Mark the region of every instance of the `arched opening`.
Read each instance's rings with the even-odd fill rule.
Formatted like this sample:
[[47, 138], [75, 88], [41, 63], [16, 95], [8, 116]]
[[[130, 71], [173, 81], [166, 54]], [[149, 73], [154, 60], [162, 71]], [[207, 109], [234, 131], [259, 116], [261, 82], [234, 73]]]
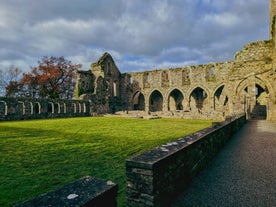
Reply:
[[21, 101], [18, 101], [18, 104], [16, 108], [16, 113], [18, 113], [20, 115], [25, 115], [25, 103]]
[[59, 103], [55, 103], [54, 106], [54, 113], [60, 114], [60, 104]]
[[143, 94], [139, 91], [135, 93], [133, 97], [133, 110], [145, 110], [145, 99]]
[[0, 116], [6, 116], [7, 114], [8, 109], [7, 111], [8, 108], [7, 107], [7, 103], [4, 101], [0, 101]]
[[[40, 114], [41, 112], [41, 106], [39, 102], [34, 102], [34, 106], [33, 107], [34, 109], [33, 110], [34, 114]], [[48, 106], [49, 108], [49, 105]]]
[[214, 96], [214, 110], [223, 110], [223, 108], [227, 105], [228, 101], [228, 96], [225, 94], [224, 89], [224, 85], [221, 86], [215, 91]]
[[172, 111], [179, 110], [183, 110], [183, 104], [182, 104], [184, 97], [182, 93], [178, 89], [174, 89], [170, 94], [169, 96], [168, 105], [168, 110]]
[[163, 97], [161, 93], [159, 91], [155, 90], [151, 95], [149, 101], [149, 110], [152, 112], [158, 111], [162, 111], [163, 109]]
[[76, 113], [76, 109], [77, 111], [76, 107], [76, 103], [72, 103], [72, 109], [73, 113]]
[[256, 83], [255, 87], [256, 103], [253, 109], [251, 114], [251, 118], [262, 119], [266, 119], [267, 115], [267, 106], [266, 108], [267, 100], [267, 93], [266, 89], [257, 84]]
[[49, 102], [47, 108], [47, 112], [50, 113], [54, 113], [54, 104], [51, 102]]
[[196, 111], [196, 110], [200, 113], [201, 113], [204, 107], [204, 101], [206, 100], [207, 96], [207, 94], [204, 89], [203, 89], [199, 87], [198, 87], [194, 89], [191, 94], [190, 97], [189, 102], [190, 100], [190, 106], [192, 111]]

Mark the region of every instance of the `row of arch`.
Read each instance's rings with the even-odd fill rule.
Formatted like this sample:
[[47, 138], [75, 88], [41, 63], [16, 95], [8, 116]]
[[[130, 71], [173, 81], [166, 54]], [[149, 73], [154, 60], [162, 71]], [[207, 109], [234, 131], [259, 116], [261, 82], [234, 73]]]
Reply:
[[[217, 111], [221, 111], [228, 110], [229, 96], [225, 89], [225, 85], [221, 85], [211, 94], [206, 90], [201, 87], [197, 87], [192, 90], [188, 96], [184, 96], [184, 93], [180, 90], [176, 88], [171, 91], [166, 97], [158, 90], [153, 90], [149, 96], [145, 98], [144, 94], [140, 90], [133, 94], [132, 101], [132, 110], [145, 110], [148, 103], [148, 109], [150, 112], [161, 111], [173, 111], [178, 110], [191, 111], [195, 111], [201, 112], [206, 106], [210, 110]], [[256, 101], [257, 102], [252, 104], [260, 104], [264, 105], [267, 103], [260, 103], [259, 99], [260, 95], [265, 96], [269, 93], [265, 85], [259, 83], [255, 83], [250, 87], [255, 87], [253, 96]], [[251, 94], [247, 92], [249, 85], [245, 84], [240, 86], [236, 93], [237, 97], [245, 98]]]
[[87, 113], [88, 109], [86, 103], [76, 102], [72, 103], [58, 102], [45, 102], [33, 101], [35, 102], [28, 101], [30, 102], [24, 101], [10, 101], [0, 100], [0, 116], [7, 116], [13, 114], [15, 114], [19, 116], [22, 115], [29, 115], [50, 114], [67, 114], [71, 113], [76, 114], [83, 113]]
[[[204, 105], [210, 95], [208, 95], [209, 93], [201, 87], [196, 87], [190, 94], [184, 102], [184, 94], [181, 90], [177, 89], [173, 89], [169, 94], [167, 98], [167, 102], [166, 106], [168, 111], [181, 110], [190, 110], [195, 109], [201, 111], [204, 107]], [[163, 111], [164, 101], [164, 97], [159, 90], [155, 90], [150, 94], [149, 99], [149, 111], [153, 112], [158, 111]], [[223, 93], [224, 85], [221, 85], [215, 92], [213, 96], [214, 98], [214, 109], [221, 105], [226, 105], [228, 101], [228, 97]], [[133, 110], [145, 110], [145, 97], [142, 92], [138, 91], [133, 95]]]

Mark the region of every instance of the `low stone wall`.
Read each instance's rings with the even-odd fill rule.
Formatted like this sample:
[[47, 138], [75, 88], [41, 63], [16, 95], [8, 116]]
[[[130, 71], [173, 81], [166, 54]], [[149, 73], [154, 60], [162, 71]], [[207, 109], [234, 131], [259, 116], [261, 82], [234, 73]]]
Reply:
[[87, 116], [91, 115], [91, 105], [89, 101], [75, 100], [56, 100], [46, 99], [24, 98], [14, 98], [0, 97], [0, 121], [18, 120], [33, 119], [52, 118], [75, 117]]
[[217, 123], [210, 127], [202, 130], [195, 133], [179, 139], [176, 141], [157, 147], [138, 156], [127, 160], [126, 163], [127, 189], [127, 202], [129, 207], [152, 206], [164, 207], [169, 205], [172, 199], [186, 188], [189, 184], [194, 176], [200, 172], [210, 161], [223, 146], [232, 135], [236, 132], [245, 124], [246, 120], [245, 114], [238, 117], [228, 119], [221, 123]]
[[118, 185], [110, 181], [106, 181], [88, 176], [81, 179], [66, 185], [59, 189], [41, 195], [33, 199], [19, 204], [14, 207], [47, 207], [51, 206], [58, 207], [67, 207], [71, 206], [78, 207], [116, 207], [117, 203], [116, 196], [117, 198]]

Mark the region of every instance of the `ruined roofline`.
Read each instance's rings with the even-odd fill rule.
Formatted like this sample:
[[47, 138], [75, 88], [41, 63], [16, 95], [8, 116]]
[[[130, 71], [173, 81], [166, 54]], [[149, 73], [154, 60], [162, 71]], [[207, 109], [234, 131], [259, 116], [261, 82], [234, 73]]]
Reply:
[[159, 71], [177, 70], [180, 70], [189, 68], [191, 69], [201, 67], [207, 67], [205, 66], [213, 67], [218, 65], [229, 64], [233, 63], [233, 60], [229, 60], [231, 61], [217, 62], [212, 62], [200, 64], [194, 65], [186, 65], [172, 68], [168, 68], [154, 69], [146, 70], [137, 72], [133, 71], [135, 72], [126, 72], [122, 74], [130, 74], [134, 73], [136, 74], [143, 73], [147, 73]]
[[108, 52], [105, 52], [97, 61], [91, 64], [91, 67], [95, 66], [99, 66], [100, 65], [104, 62], [106, 58], [110, 57], [113, 63], [115, 64], [115, 62], [112, 57]]

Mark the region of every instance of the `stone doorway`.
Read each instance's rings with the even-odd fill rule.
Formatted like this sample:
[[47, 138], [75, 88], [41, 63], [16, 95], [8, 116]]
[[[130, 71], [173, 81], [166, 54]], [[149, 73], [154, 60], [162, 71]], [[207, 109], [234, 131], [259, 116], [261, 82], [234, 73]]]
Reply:
[[155, 90], [151, 95], [149, 101], [149, 111], [154, 112], [158, 111], [162, 111], [163, 109], [163, 97], [161, 93], [159, 91]]
[[133, 110], [145, 110], [145, 100], [144, 95], [140, 92], [138, 92], [134, 94], [133, 99]]
[[177, 89], [175, 89], [170, 93], [168, 103], [168, 110], [170, 111], [183, 110], [183, 105], [182, 103], [184, 98], [182, 93]]
[[254, 119], [266, 119], [267, 115], [267, 93], [265, 89], [260, 86], [261, 85], [256, 84], [255, 90], [256, 92], [256, 103], [252, 110], [251, 114], [251, 118]]
[[207, 94], [204, 89], [203, 89], [199, 87], [197, 87], [197, 88], [193, 90], [190, 96], [190, 100], [189, 98], [190, 103], [190, 107], [192, 111], [196, 111], [196, 110], [200, 113], [201, 113], [204, 107], [204, 101], [206, 100], [207, 96]]

